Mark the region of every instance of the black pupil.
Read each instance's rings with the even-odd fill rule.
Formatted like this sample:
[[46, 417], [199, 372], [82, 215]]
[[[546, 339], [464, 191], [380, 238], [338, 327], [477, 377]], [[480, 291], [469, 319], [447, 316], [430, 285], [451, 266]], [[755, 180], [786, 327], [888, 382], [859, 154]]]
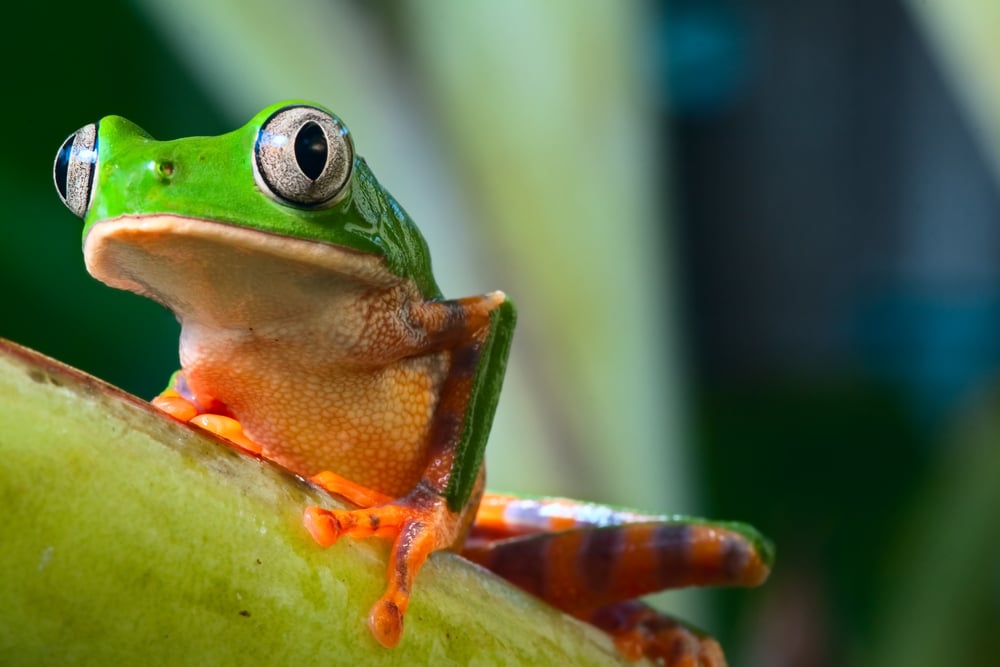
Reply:
[[307, 177], [315, 181], [322, 173], [326, 164], [328, 151], [327, 143], [324, 131], [318, 124], [312, 121], [304, 123], [296, 136], [294, 149], [298, 166]]
[[64, 200], [67, 196], [68, 167], [73, 145], [76, 135], [72, 134], [64, 143], [59, 150], [57, 157], [55, 168], [55, 180], [58, 191]]

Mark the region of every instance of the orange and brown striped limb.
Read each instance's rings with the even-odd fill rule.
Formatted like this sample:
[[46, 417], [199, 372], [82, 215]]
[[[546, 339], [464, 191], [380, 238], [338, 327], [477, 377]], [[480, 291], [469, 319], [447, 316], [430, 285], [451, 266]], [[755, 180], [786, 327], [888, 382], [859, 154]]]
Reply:
[[[386, 589], [369, 613], [369, 628], [384, 646], [394, 646], [399, 642], [414, 578], [431, 552], [455, 546], [464, 535], [475, 510], [481, 488], [482, 451], [495, 408], [496, 396], [482, 396], [483, 383], [504, 366], [514, 321], [497, 319], [499, 312], [512, 319], [513, 310], [502, 292], [450, 301], [428, 302], [411, 315], [426, 330], [427, 348], [414, 354], [443, 350], [450, 351], [449, 370], [441, 386], [439, 400], [430, 426], [427, 447], [427, 466], [418, 485], [403, 498], [356, 510], [332, 510], [316, 507], [307, 508], [303, 522], [319, 544], [328, 546], [344, 535], [362, 538], [374, 536], [393, 537]], [[366, 504], [371, 499], [332, 473], [320, 473], [316, 481], [348, 499]], [[456, 475], [472, 475], [470, 480], [456, 479]]]
[[768, 557], [741, 533], [713, 524], [665, 523], [652, 522], [593, 528], [577, 528], [555, 533], [541, 533], [492, 542], [471, 541], [463, 551], [463, 556], [486, 567], [531, 593], [566, 611], [591, 609], [667, 589], [691, 586], [754, 586], [764, 582], [769, 572]]
[[547, 548], [559, 553], [575, 543], [582, 560], [579, 565], [586, 566], [587, 552], [603, 558], [616, 553], [627, 553], [634, 562], [618, 564], [630, 572], [649, 572], [656, 577], [652, 589], [714, 585], [755, 586], [766, 580], [774, 555], [773, 545], [751, 526], [736, 522], [718, 522], [695, 517], [654, 515], [603, 505], [562, 498], [524, 498], [487, 492], [482, 499], [466, 549], [472, 559], [499, 558], [501, 550], [538, 549], [539, 562], [545, 559]]
[[560, 609], [609, 631], [626, 657], [650, 656], [672, 667], [687, 665], [704, 667], [726, 665], [716, 641], [633, 599], [658, 590], [688, 586], [755, 586], [766, 580], [774, 554], [770, 543], [749, 526], [690, 518], [656, 516], [560, 498], [524, 499], [487, 493], [462, 554]]

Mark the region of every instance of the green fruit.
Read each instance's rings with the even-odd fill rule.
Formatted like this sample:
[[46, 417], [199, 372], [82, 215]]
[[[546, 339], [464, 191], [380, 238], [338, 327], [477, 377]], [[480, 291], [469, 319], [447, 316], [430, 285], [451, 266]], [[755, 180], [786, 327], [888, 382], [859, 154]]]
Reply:
[[227, 448], [216, 439], [174, 422], [139, 400], [86, 375], [0, 339], [0, 653], [0, 665], [200, 664], [205, 665], [369, 665], [458, 664], [595, 665], [626, 664], [603, 634], [552, 609], [452, 554], [435, 553], [418, 576], [402, 642], [392, 650], [375, 643], [365, 623], [368, 610], [384, 587], [387, 547], [384, 541], [343, 539], [330, 549], [318, 548], [301, 525], [302, 509], [309, 504], [338, 506], [328, 495], [272, 465]]

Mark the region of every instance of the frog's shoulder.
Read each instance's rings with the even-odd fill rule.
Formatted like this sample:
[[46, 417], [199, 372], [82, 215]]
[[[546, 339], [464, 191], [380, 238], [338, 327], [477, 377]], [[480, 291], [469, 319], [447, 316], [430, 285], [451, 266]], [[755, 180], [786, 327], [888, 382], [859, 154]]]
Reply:
[[405, 275], [413, 280], [424, 299], [441, 299], [442, 294], [433, 276], [429, 248], [419, 229], [406, 211], [378, 180], [364, 158], [356, 155], [353, 168], [351, 202], [357, 213], [375, 231], [384, 251], [389, 270], [398, 275]]

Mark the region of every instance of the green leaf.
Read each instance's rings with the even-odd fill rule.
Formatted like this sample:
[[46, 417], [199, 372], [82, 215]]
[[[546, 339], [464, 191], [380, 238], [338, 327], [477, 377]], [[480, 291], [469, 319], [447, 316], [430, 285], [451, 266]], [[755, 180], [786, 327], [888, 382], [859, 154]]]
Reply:
[[462, 664], [599, 665], [624, 664], [605, 635], [552, 609], [453, 554], [435, 553], [418, 577], [402, 643], [393, 650], [378, 645], [367, 630], [366, 615], [384, 586], [387, 546], [382, 540], [356, 541], [346, 538], [325, 551], [312, 542], [300, 522], [306, 504], [337, 505], [328, 495], [272, 465], [226, 448], [217, 440], [164, 417], [146, 403], [35, 353], [0, 339], [0, 664], [70, 664], [99, 665], [128, 663], [239, 665], [258, 664]]

